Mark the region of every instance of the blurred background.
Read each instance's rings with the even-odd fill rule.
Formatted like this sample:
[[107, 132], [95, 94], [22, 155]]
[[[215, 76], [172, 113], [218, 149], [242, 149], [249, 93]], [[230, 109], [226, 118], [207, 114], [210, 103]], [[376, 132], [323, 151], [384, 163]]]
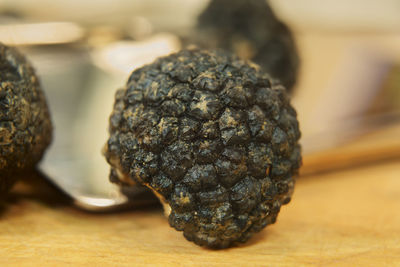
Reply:
[[[56, 130], [55, 141], [42, 166], [50, 177], [57, 177], [60, 186], [81, 190], [89, 187], [99, 191], [109, 192], [96, 179], [107, 180], [108, 167], [100, 152], [107, 138], [108, 117], [112, 109], [114, 92], [124, 85], [132, 70], [152, 61], [159, 56], [175, 52], [183, 47], [180, 37], [190, 35], [199, 15], [210, 2], [205, 0], [68, 0], [0, 0], [0, 42], [17, 46], [24, 51], [36, 68], [49, 101]], [[301, 62], [299, 77], [292, 96], [300, 122], [304, 155], [303, 175], [374, 162], [400, 156], [400, 2], [396, 0], [327, 0], [323, 2], [315, 0], [270, 0], [270, 4], [279, 18], [289, 26], [294, 34]]]

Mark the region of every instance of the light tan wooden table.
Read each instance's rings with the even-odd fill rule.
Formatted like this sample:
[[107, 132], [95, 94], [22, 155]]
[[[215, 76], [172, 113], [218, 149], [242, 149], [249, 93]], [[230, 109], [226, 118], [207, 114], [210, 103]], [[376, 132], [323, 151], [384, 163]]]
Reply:
[[298, 182], [293, 201], [282, 209], [277, 223], [265, 229], [243, 246], [220, 251], [214, 251], [201, 248], [185, 240], [181, 233], [171, 229], [159, 208], [135, 210], [108, 214], [91, 214], [75, 209], [58, 196], [58, 192], [45, 187], [31, 189], [26, 186], [17, 186], [9, 198], [6, 204], [2, 204], [0, 215], [0, 266], [60, 266], [64, 265], [103, 266], [107, 265], [124, 266], [156, 265], [163, 266], [209, 266], [220, 265], [231, 266], [235, 264], [244, 266], [400, 266], [400, 161], [389, 162], [301, 178]]

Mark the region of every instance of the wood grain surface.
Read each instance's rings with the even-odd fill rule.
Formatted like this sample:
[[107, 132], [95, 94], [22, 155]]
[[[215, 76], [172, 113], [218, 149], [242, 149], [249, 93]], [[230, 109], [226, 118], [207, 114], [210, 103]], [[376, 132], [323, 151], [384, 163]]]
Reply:
[[0, 266], [62, 266], [67, 265], [90, 266], [141, 266], [145, 265], [172, 266], [320, 266], [400, 266], [400, 161], [393, 161], [382, 164], [366, 166], [355, 169], [308, 177], [301, 177], [298, 181], [294, 197], [291, 203], [283, 208], [276, 224], [266, 228], [243, 246], [219, 251], [205, 249], [185, 240], [181, 233], [170, 228], [159, 207], [139, 209], [115, 213], [101, 214], [91, 214], [76, 209], [55, 190], [43, 185], [38, 186], [38, 181], [31, 181], [37, 188], [24, 184], [18, 185], [6, 201], [1, 204], [0, 219]]

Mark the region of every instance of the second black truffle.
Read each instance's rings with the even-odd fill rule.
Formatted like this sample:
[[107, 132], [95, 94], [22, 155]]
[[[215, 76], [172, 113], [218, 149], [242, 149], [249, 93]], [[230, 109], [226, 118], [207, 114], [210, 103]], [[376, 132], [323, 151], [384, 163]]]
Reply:
[[199, 16], [194, 39], [201, 47], [210, 48], [222, 48], [233, 52], [243, 59], [250, 59], [264, 68], [264, 70], [275, 78], [279, 79], [284, 86], [290, 91], [293, 87], [295, 83], [299, 64], [299, 60], [295, 43], [289, 28], [281, 21], [276, 16], [266, 0], [211, 0], [204, 12]]
[[13, 48], [0, 44], [0, 196], [10, 188], [15, 181], [16, 177], [22, 172], [34, 166], [42, 157], [46, 148], [50, 144], [52, 135], [52, 126], [49, 113], [44, 94], [40, 87], [39, 81], [32, 67], [23, 55]]

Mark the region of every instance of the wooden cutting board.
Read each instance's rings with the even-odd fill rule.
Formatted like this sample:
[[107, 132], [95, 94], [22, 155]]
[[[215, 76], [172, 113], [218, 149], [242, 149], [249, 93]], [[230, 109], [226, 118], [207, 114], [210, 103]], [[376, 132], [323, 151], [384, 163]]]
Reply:
[[101, 214], [86, 213], [73, 207], [56, 191], [48, 187], [31, 188], [21, 184], [15, 188], [6, 203], [2, 204], [0, 214], [0, 266], [62, 266], [66, 265], [93, 266], [140, 266], [144, 265], [169, 266], [230, 266], [235, 265], [246, 266], [400, 266], [400, 161], [393, 161], [382, 164], [309, 177], [302, 177], [298, 181], [293, 201], [283, 208], [276, 224], [265, 229], [243, 246], [220, 251], [214, 251], [201, 248], [185, 240], [181, 233], [170, 228], [160, 208], [146, 208], [115, 213]]

